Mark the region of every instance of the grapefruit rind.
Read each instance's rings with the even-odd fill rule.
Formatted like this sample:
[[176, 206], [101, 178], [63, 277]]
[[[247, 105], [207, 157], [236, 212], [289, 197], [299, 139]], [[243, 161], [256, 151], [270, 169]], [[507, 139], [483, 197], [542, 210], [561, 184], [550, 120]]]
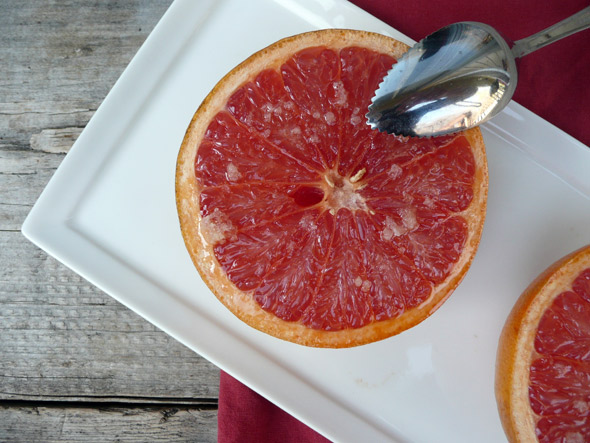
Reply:
[[388, 54], [397, 59], [408, 49], [407, 45], [384, 35], [369, 32], [343, 29], [330, 29], [301, 34], [283, 39], [252, 55], [226, 75], [211, 91], [197, 110], [189, 126], [179, 152], [176, 173], [176, 200], [182, 234], [189, 254], [203, 280], [216, 296], [233, 314], [252, 327], [273, 336], [305, 346], [339, 348], [362, 345], [389, 337], [415, 326], [433, 313], [451, 294], [464, 277], [473, 259], [481, 237], [486, 209], [488, 182], [487, 162], [484, 143], [480, 130], [476, 128], [463, 133], [471, 145], [475, 160], [476, 168], [473, 187], [473, 201], [466, 210], [455, 214], [464, 218], [468, 225], [468, 236], [462, 253], [449, 276], [434, 288], [430, 298], [419, 306], [408, 310], [401, 316], [369, 324], [360, 328], [331, 331], [312, 329], [300, 323], [285, 321], [262, 309], [251, 295], [238, 289], [229, 279], [215, 257], [212, 245], [203, 231], [199, 200], [200, 188], [195, 177], [194, 164], [198, 148], [212, 117], [222, 110], [233, 92], [239, 87], [254, 78], [260, 70], [271, 68], [278, 69], [292, 54], [307, 47], [324, 46], [335, 50], [351, 46], [361, 47]]
[[500, 336], [496, 362], [495, 391], [498, 409], [504, 431], [510, 442], [538, 442], [535, 432], [535, 416], [529, 404], [530, 366], [535, 353], [534, 344], [539, 322], [556, 297], [564, 291], [570, 289], [573, 281], [582, 270], [590, 267], [590, 244], [571, 253], [554, 263], [544, 271], [529, 285], [516, 302], [507, 319]]

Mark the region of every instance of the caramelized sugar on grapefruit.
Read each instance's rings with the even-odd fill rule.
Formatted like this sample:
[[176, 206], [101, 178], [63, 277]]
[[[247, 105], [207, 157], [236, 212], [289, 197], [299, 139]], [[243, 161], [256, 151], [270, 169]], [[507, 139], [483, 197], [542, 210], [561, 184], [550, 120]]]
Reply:
[[538, 277], [521, 296], [515, 305], [502, 332], [497, 356], [496, 393], [502, 423], [510, 441], [571, 442], [590, 442], [590, 245], [558, 261]]
[[183, 237], [198, 271], [217, 297], [240, 319], [266, 333], [304, 345], [324, 347], [347, 347], [375, 341], [401, 332], [426, 318], [452, 293], [469, 266], [481, 237], [487, 194], [487, 165], [480, 130], [434, 139], [403, 139], [370, 130], [363, 116], [382, 77], [407, 47], [395, 40], [377, 34], [347, 30], [325, 30], [289, 37], [255, 54], [221, 80], [195, 114], [180, 151], [177, 169], [177, 203]]

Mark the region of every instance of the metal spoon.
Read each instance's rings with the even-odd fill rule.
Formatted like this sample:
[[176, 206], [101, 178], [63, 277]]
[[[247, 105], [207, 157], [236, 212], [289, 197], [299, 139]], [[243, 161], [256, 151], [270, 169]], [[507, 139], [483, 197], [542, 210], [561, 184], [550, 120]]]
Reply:
[[[474, 127], [490, 119], [506, 106], [514, 93], [517, 82], [516, 59], [569, 35], [590, 27], [590, 6], [574, 15], [532, 36], [516, 41], [511, 48], [495, 29], [485, 24], [474, 22], [462, 22], [449, 25], [428, 36], [414, 46], [403, 55], [387, 74], [377, 90], [366, 115], [368, 124], [374, 129], [384, 132], [407, 136], [435, 136], [457, 132]], [[580, 53], [582, 58], [590, 53]]]

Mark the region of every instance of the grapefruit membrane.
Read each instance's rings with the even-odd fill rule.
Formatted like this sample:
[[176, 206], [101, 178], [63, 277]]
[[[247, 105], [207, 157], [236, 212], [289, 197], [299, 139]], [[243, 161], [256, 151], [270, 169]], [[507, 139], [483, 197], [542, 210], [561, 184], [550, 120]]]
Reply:
[[300, 344], [321, 347], [350, 347], [379, 340], [406, 330], [428, 317], [444, 302], [466, 274], [480, 241], [485, 214], [488, 178], [484, 145], [479, 128], [456, 135], [427, 139], [401, 138], [371, 130], [364, 117], [373, 94], [386, 72], [408, 47], [392, 38], [373, 33], [341, 29], [315, 31], [286, 38], [254, 54], [226, 75], [211, 91], [193, 117], [179, 152], [176, 175], [177, 206], [182, 234], [190, 256], [206, 284], [227, 308], [249, 325], [271, 335]]
[[501, 420], [508, 439], [512, 442], [561, 442], [578, 443], [590, 441], [590, 245], [574, 252], [559, 260], [537, 277], [518, 299], [507, 319], [500, 338], [497, 356], [496, 377], [496, 396]]

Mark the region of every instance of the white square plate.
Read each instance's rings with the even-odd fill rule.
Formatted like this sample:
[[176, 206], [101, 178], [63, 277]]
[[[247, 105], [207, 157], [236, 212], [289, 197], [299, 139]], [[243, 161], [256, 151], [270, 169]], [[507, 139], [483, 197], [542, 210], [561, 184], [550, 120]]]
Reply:
[[347, 27], [384, 33], [411, 44], [411, 40], [345, 0], [176, 0], [137, 54], [87, 126], [25, 221], [23, 232], [32, 241], [127, 306], [329, 438], [339, 441], [497, 442], [504, 439], [496, 409], [493, 386], [496, 343], [503, 323], [517, 296], [539, 272], [556, 259], [590, 241], [590, 150], [515, 103], [484, 128], [490, 171], [488, 214], [479, 251], [462, 285], [434, 316], [400, 336], [357, 348], [341, 350], [311, 349], [274, 339], [248, 327], [226, 310], [200, 279], [184, 247], [176, 214], [174, 188], [176, 154], [194, 111], [218, 79], [248, 55], [285, 36], [320, 28]]

